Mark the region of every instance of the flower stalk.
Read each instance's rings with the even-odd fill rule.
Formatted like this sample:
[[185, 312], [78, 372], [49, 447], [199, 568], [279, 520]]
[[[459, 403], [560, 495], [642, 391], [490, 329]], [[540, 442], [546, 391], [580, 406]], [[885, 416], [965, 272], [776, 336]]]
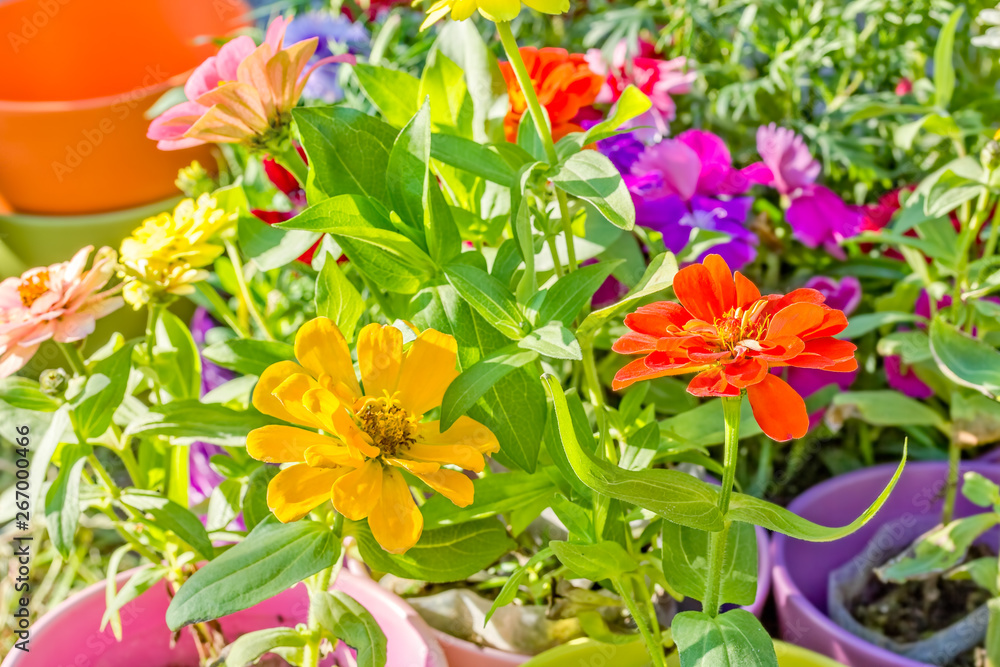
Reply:
[[718, 507], [724, 518], [723, 530], [710, 533], [708, 560], [709, 567], [703, 604], [703, 611], [712, 616], [718, 615], [721, 604], [722, 581], [727, 539], [731, 522], [725, 518], [729, 508], [736, 470], [741, 414], [742, 395], [734, 397], [722, 397], [722, 402], [725, 425], [724, 472], [718, 502]]

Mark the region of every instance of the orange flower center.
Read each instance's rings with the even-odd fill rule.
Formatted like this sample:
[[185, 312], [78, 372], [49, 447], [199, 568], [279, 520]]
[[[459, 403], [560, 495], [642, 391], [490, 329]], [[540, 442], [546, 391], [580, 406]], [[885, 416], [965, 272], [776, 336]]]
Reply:
[[415, 441], [412, 419], [405, 410], [389, 398], [374, 399], [369, 398], [357, 414], [360, 421], [360, 427], [372, 440], [374, 445], [379, 448], [383, 456], [392, 457], [405, 450]]
[[42, 269], [21, 280], [18, 286], [18, 292], [22, 302], [26, 308], [30, 308], [36, 300], [49, 291], [49, 273], [47, 269]]
[[735, 352], [739, 347], [754, 349], [759, 349], [755, 342], [765, 338], [770, 320], [770, 316], [760, 317], [760, 311], [767, 305], [766, 301], [762, 300], [756, 302], [747, 309], [738, 308], [731, 310], [722, 317], [716, 320], [712, 326], [715, 331], [715, 337], [721, 346]]

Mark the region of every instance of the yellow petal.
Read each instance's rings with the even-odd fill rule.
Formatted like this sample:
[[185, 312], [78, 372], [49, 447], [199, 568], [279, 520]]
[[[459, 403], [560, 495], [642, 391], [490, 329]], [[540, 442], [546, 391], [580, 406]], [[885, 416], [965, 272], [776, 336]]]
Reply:
[[298, 520], [329, 499], [332, 487], [337, 480], [347, 469], [315, 469], [303, 463], [281, 470], [269, 483], [267, 494], [268, 505], [278, 519], [284, 523]]
[[347, 473], [340, 478], [333, 487], [332, 499], [335, 508], [347, 518], [355, 521], [363, 519], [370, 514], [377, 503], [382, 492], [383, 482], [383, 466], [376, 460], [372, 459], [368, 461], [360, 468]]
[[316, 428], [322, 428], [323, 423], [305, 407], [303, 400], [305, 395], [310, 389], [319, 388], [318, 382], [306, 373], [298, 373], [285, 378], [278, 386], [273, 389], [272, 395], [279, 400], [282, 406], [293, 418], [293, 422]]
[[460, 21], [468, 19], [474, 13], [477, 8], [477, 0], [457, 0], [452, 4], [451, 13], [452, 20]]
[[488, 19], [494, 22], [499, 22], [510, 21], [518, 16], [521, 6], [521, 0], [478, 0], [478, 7], [481, 14]]
[[472, 480], [461, 472], [448, 469], [442, 469], [434, 473], [426, 474], [417, 474], [417, 476], [432, 488], [446, 497], [460, 507], [465, 507], [473, 503], [474, 493], [474, 486]]
[[276, 118], [277, 114], [275, 100], [267, 74], [267, 63], [275, 53], [271, 45], [264, 43], [259, 46], [241, 61], [237, 69], [237, 80], [256, 89], [266, 116], [269, 120]]
[[428, 9], [426, 18], [422, 23], [420, 27], [421, 32], [438, 21], [451, 11], [451, 0], [439, 0]]
[[279, 399], [273, 395], [274, 389], [290, 376], [298, 374], [305, 373], [305, 369], [291, 361], [282, 361], [271, 365], [262, 373], [253, 391], [252, 400], [253, 405], [262, 413], [285, 421], [295, 422], [296, 418], [284, 407]]
[[289, 46], [275, 54], [267, 63], [267, 73], [270, 87], [273, 93], [278, 113], [288, 112], [298, 103], [299, 79], [304, 67], [315, 52], [318, 45], [318, 37], [312, 37]]
[[388, 553], [403, 554], [419, 540], [423, 526], [423, 518], [413, 499], [405, 480], [400, 472], [391, 467], [384, 470], [381, 495], [378, 502], [368, 517], [369, 526], [375, 539]]
[[429, 328], [421, 333], [408, 349], [401, 366], [398, 387], [398, 398], [403, 408], [415, 416], [420, 415], [440, 405], [446, 389], [459, 373], [456, 369], [457, 357], [457, 344], [453, 337]]
[[254, 129], [248, 126], [240, 119], [219, 106], [212, 106], [183, 134], [184, 138], [192, 138], [214, 143], [238, 143], [255, 137], [257, 133]]
[[438, 445], [415, 443], [406, 450], [407, 457], [423, 461], [429, 461], [444, 464], [451, 464], [479, 473], [484, 469], [485, 463], [483, 456], [479, 451], [472, 447], [463, 445]]
[[366, 439], [363, 433], [355, 423], [351, 414], [330, 391], [317, 387], [306, 392], [303, 398], [303, 406], [322, 424], [321, 428], [340, 437], [348, 446], [371, 458], [378, 456], [380, 450]]
[[258, 133], [266, 131], [269, 123], [257, 92], [252, 86], [238, 82], [228, 82], [210, 90], [198, 98], [198, 103], [208, 107], [216, 107], [228, 117], [238, 118], [242, 125]]
[[366, 396], [377, 397], [390, 396], [396, 391], [402, 359], [402, 333], [394, 327], [373, 323], [364, 327], [359, 334], [357, 342], [357, 352], [361, 376]]
[[293, 463], [307, 461], [305, 451], [311, 447], [324, 446], [335, 446], [339, 443], [332, 438], [318, 433], [290, 426], [280, 425], [269, 425], [252, 430], [247, 437], [247, 450], [250, 456], [257, 460], [269, 463]]
[[452, 426], [442, 433], [439, 421], [432, 421], [418, 424], [417, 438], [419, 442], [437, 445], [457, 445], [470, 446], [484, 454], [490, 454], [499, 450], [499, 444], [495, 435], [484, 425], [466, 416], [458, 418]]
[[560, 14], [569, 11], [570, 5], [569, 0], [522, 0], [527, 6], [537, 11], [548, 14]]
[[391, 465], [402, 468], [414, 474], [423, 473], [433, 473], [440, 469], [440, 465], [434, 462], [420, 461], [407, 458], [386, 457], [385, 461]]
[[[357, 452], [332, 439], [328, 438], [328, 443], [319, 444], [307, 448], [304, 453], [306, 464], [316, 468], [331, 468], [342, 467], [359, 468], [365, 464], [364, 458]], [[331, 442], [337, 442], [337, 444], [328, 444]]]
[[325, 385], [323, 375], [329, 376], [334, 392], [341, 385], [347, 388], [353, 397], [359, 397], [361, 393], [346, 340], [335, 323], [324, 317], [318, 317], [304, 324], [297, 333], [294, 345], [295, 355], [300, 363]]

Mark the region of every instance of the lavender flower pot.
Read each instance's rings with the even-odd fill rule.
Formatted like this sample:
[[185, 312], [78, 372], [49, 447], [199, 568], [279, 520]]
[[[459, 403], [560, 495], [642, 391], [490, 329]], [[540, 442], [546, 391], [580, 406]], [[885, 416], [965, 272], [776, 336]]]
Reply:
[[[176, 645], [171, 648], [171, 633], [163, 620], [170, 600], [165, 583], [156, 585], [124, 607], [121, 612], [123, 635], [122, 642], [116, 641], [109, 626], [103, 633], [99, 630], [105, 607], [105, 583], [101, 582], [73, 595], [32, 625], [29, 653], [13, 649], [0, 667], [176, 667], [197, 667], [199, 663], [194, 643], [188, 631], [182, 632]], [[447, 667], [447, 663], [430, 629], [404, 601], [366, 578], [342, 570], [334, 587], [356, 598], [376, 619], [388, 639], [388, 665], [395, 667]], [[251, 608], [219, 619], [227, 642], [251, 631], [280, 626], [292, 627], [307, 620], [308, 598], [304, 585], [300, 584]], [[126, 571], [118, 577], [119, 588], [134, 573]], [[334, 664], [331, 657], [324, 662], [325, 667]]]
[[[482, 647], [439, 631], [434, 631], [447, 657], [450, 667], [513, 667], [525, 663], [531, 656], [512, 653], [486, 647]], [[752, 604], [742, 608], [751, 612], [759, 618], [769, 595], [771, 586], [771, 565], [768, 532], [760, 527], [756, 527], [758, 554], [758, 578], [756, 598]]]
[[[831, 657], [850, 667], [928, 667], [923, 663], [905, 658], [867, 642], [835, 624], [826, 613], [829, 574], [862, 552], [881, 527], [895, 522], [902, 529], [924, 518], [939, 515], [942, 503], [940, 496], [945, 484], [947, 464], [943, 462], [907, 463], [896, 487], [879, 513], [865, 527], [853, 534], [831, 543], [809, 543], [776, 533], [772, 540], [772, 549], [774, 593], [782, 638]], [[811, 521], [830, 526], [844, 526], [859, 516], [878, 495], [891, 477], [897, 465], [887, 464], [853, 472], [821, 483], [795, 499], [787, 508]], [[960, 472], [975, 471], [994, 481], [1000, 482], [1000, 465], [977, 462], [965, 462]], [[968, 502], [959, 494], [955, 510], [956, 517], [966, 516], [983, 510]]]

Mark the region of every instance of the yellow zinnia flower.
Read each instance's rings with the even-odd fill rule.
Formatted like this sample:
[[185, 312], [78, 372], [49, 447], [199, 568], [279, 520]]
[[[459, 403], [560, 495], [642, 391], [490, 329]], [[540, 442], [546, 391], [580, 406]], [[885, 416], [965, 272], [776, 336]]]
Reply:
[[500, 449], [496, 437], [483, 425], [464, 415], [442, 433], [439, 421], [421, 421], [424, 414], [440, 405], [446, 389], [457, 375], [455, 338], [431, 329], [421, 332], [405, 351], [401, 332], [393, 327], [370, 323], [360, 332], [356, 348], [363, 390], [359, 384], [346, 340], [333, 321], [322, 317], [307, 322], [296, 335], [294, 350], [298, 362], [283, 361], [266, 368], [253, 392], [253, 405], [263, 413], [302, 426], [269, 425], [248, 433], [247, 452], [258, 461], [295, 464], [281, 470], [268, 485], [267, 505], [283, 523], [298, 520], [330, 498], [336, 510], [355, 522], [367, 518], [373, 536], [388, 553], [403, 553], [419, 540], [424, 522], [401, 470], [407, 471], [462, 508], [473, 501], [473, 481], [462, 472], [442, 467], [447, 464], [480, 473], [485, 466], [484, 456]]
[[197, 200], [189, 199], [182, 200], [171, 213], [163, 213], [147, 219], [121, 243], [118, 275], [124, 280], [123, 297], [133, 308], [138, 309], [159, 293], [179, 295], [192, 293], [192, 284], [206, 278], [208, 274], [203, 268], [211, 264], [224, 250], [223, 245], [215, 241], [218, 234], [235, 220], [235, 214], [216, 208], [216, 200], [204, 193]]
[[519, 13], [522, 3], [539, 12], [549, 14], [560, 14], [569, 10], [569, 0], [437, 0], [430, 8], [422, 25], [421, 30], [433, 24], [450, 12], [452, 19], [459, 21], [468, 19], [477, 10], [487, 19], [496, 23], [512, 21]]

